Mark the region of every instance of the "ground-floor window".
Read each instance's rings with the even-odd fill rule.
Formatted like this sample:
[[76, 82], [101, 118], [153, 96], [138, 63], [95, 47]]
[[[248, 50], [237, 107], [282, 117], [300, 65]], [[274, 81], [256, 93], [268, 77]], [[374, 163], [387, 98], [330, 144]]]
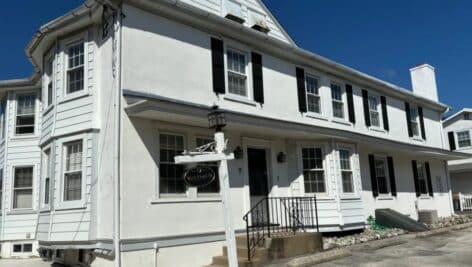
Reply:
[[159, 139], [160, 152], [159, 155], [159, 188], [160, 194], [186, 194], [186, 188], [183, 177], [184, 166], [175, 164], [174, 157], [180, 154], [184, 151], [184, 137], [180, 135], [166, 134], [160, 134]]
[[375, 172], [377, 183], [378, 188], [378, 192], [381, 194], [387, 194], [390, 192], [389, 189], [389, 183], [388, 179], [387, 170], [386, 159], [381, 157], [376, 157], [375, 160]]
[[341, 172], [342, 184], [342, 188], [344, 193], [354, 193], [353, 173], [352, 169], [351, 158], [351, 151], [348, 149], [341, 148], [343, 149], [339, 149], [340, 164]]
[[83, 144], [82, 140], [77, 140], [79, 141], [74, 141], [64, 144], [65, 152], [65, 159], [64, 182], [64, 201], [73, 201], [82, 199], [82, 158]]
[[326, 192], [325, 179], [325, 171], [323, 165], [323, 150], [319, 147], [303, 147], [302, 150], [302, 160], [304, 181], [305, 191], [307, 193], [322, 193]]
[[33, 249], [32, 248], [32, 244], [30, 243], [23, 243], [21, 244], [14, 244], [13, 247], [13, 253], [31, 253]]
[[423, 162], [417, 162], [416, 169], [417, 167], [418, 180], [419, 190], [422, 195], [427, 195], [429, 192], [428, 188], [426, 170], [425, 163]]
[[14, 167], [14, 179], [13, 200], [13, 209], [32, 209], [33, 183], [33, 167]]

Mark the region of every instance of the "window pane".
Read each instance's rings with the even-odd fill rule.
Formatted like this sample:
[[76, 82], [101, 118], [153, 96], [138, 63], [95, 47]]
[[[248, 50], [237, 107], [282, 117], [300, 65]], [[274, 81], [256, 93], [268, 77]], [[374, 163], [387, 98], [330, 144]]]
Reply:
[[20, 244], [14, 244], [13, 247], [13, 252], [16, 253], [21, 253], [22, 251], [22, 245]]
[[64, 185], [65, 183], [64, 194], [64, 200], [67, 201], [80, 200], [82, 191], [81, 192], [82, 184], [82, 176], [81, 172], [77, 172], [79, 173], [69, 173], [65, 174], [65, 178]]
[[342, 180], [343, 192], [348, 193], [352, 193], [354, 192], [353, 187], [352, 176], [352, 172], [348, 171], [343, 171], [342, 174]]
[[319, 96], [316, 96], [311, 94], [307, 94], [307, 97], [308, 111], [318, 113], [320, 113], [320, 100]]
[[471, 143], [469, 131], [462, 131], [464, 132], [459, 132], [457, 133], [458, 143], [459, 147], [467, 147], [471, 146]]
[[174, 163], [174, 156], [178, 155], [182, 153], [184, 149], [184, 144], [182, 136], [171, 135], [165, 134], [160, 134], [160, 155], [161, 155], [159, 167], [159, 177], [160, 193], [185, 193], [186, 187], [183, 178], [184, 167], [182, 165], [178, 165]]
[[13, 208], [17, 209], [32, 208], [32, 189], [15, 189], [14, 192], [14, 199]]
[[50, 182], [50, 178], [46, 178], [45, 181], [44, 198], [44, 202], [45, 204], [49, 204], [49, 198]]
[[305, 192], [310, 193], [318, 193], [325, 192], [325, 186], [323, 165], [322, 152], [321, 148], [302, 148], [302, 155], [303, 169], [305, 188]]
[[350, 157], [350, 152], [349, 150], [341, 149], [340, 151], [339, 149], [340, 159], [341, 169], [344, 170], [351, 170]]
[[246, 83], [247, 79], [246, 72], [246, 56], [242, 53], [232, 50], [227, 50], [227, 58], [228, 80], [228, 91], [231, 93], [243, 96], [247, 96], [247, 90]]
[[68, 88], [68, 93], [71, 93], [83, 90], [84, 88], [84, 71], [83, 67], [79, 67], [79, 68], [73, 70], [69, 70], [67, 74], [68, 84], [67, 82], [68, 85], [67, 90]]
[[26, 244], [23, 244], [23, 252], [32, 252], [32, 244], [30, 243]]
[[65, 144], [66, 150], [66, 171], [80, 171], [82, 168], [82, 141], [77, 141], [69, 143]]
[[343, 103], [339, 102], [333, 102], [333, 116], [339, 118], [344, 118], [344, 112]]
[[53, 92], [53, 83], [51, 82], [48, 83], [47, 94], [47, 104], [48, 106], [52, 104]]
[[318, 80], [312, 77], [308, 76], [306, 78], [306, 90], [308, 94], [317, 95], [319, 95]]
[[376, 126], [379, 127], [380, 125], [379, 113], [375, 111], [370, 111], [370, 118], [371, 124], [372, 126]]
[[388, 189], [387, 178], [385, 177], [377, 177], [378, 185], [378, 187], [379, 193], [383, 194], [387, 194], [389, 193]]
[[389, 189], [385, 160], [383, 159], [375, 159], [375, 165], [376, 175], [378, 186], [379, 193], [383, 194], [387, 194], [389, 193]]
[[332, 99], [335, 100], [342, 101], [342, 91], [340, 86], [336, 84], [331, 84]]
[[20, 115], [27, 115], [34, 114], [35, 112], [35, 103], [36, 97], [33, 93], [28, 95], [19, 95], [17, 99], [17, 114]]
[[74, 68], [80, 66], [84, 64], [84, 44], [85, 43], [81, 42], [79, 43], [68, 47], [68, 67], [69, 69]]

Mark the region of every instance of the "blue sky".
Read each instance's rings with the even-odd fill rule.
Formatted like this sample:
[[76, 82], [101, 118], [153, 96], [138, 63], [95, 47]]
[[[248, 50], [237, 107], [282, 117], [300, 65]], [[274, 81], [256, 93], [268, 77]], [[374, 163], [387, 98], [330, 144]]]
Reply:
[[[458, 110], [464, 107], [472, 107], [472, 1], [462, 0], [449, 1], [431, 0], [400, 0], [392, 1], [365, 0], [357, 1], [335, 0], [299, 0], [295, 1], [265, 0], [266, 4], [298, 45], [306, 49], [369, 74], [406, 88], [411, 88], [410, 82], [409, 69], [417, 64], [426, 63], [433, 65], [436, 69], [440, 100]], [[3, 2], [0, 11], [0, 30], [4, 38], [0, 46], [0, 79], [9, 79], [26, 77], [31, 74], [31, 66], [24, 54], [24, 48], [39, 26], [81, 4], [83, 0], [59, 0], [37, 1], [16, 0]]]

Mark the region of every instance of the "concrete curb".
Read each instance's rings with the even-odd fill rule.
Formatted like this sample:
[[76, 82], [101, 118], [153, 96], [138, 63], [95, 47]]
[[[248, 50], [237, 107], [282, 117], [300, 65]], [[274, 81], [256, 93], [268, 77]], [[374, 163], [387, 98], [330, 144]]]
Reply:
[[318, 253], [303, 257], [296, 258], [287, 263], [287, 267], [308, 267], [313, 265], [342, 258], [349, 256], [353, 255], [352, 254], [351, 250], [347, 248], [338, 248], [340, 249], [335, 249], [323, 252]]
[[357, 250], [371, 250], [371, 251], [387, 247], [394, 246], [406, 243], [409, 239], [421, 238], [450, 233], [455, 230], [461, 230], [472, 227], [472, 222], [452, 226], [445, 228], [436, 229], [424, 232], [407, 234], [391, 238], [371, 241], [342, 248], [334, 249], [306, 256], [300, 257], [290, 260], [287, 264], [288, 267], [306, 267], [325, 262], [331, 261], [350, 256], [352, 255], [352, 251]]

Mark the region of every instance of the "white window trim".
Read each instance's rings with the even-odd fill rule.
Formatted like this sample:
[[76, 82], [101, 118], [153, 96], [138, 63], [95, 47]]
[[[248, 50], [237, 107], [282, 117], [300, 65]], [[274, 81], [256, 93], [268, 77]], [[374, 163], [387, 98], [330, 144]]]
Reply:
[[[225, 45], [224, 46], [224, 58], [225, 80], [225, 98], [232, 101], [241, 102], [249, 104], [257, 104], [254, 100], [253, 92], [252, 69], [252, 63], [251, 50], [247, 47], [229, 40], [224, 40]], [[228, 71], [228, 59], [227, 55], [229, 50], [233, 50], [237, 52], [245, 55], [246, 61], [246, 69], [245, 67], [246, 75], [246, 84], [247, 96], [244, 96], [232, 93], [229, 92]]]
[[[13, 115], [14, 113], [12, 132], [12, 139], [28, 139], [32, 138], [39, 137], [39, 122], [38, 124], [39, 119], [38, 117], [40, 105], [41, 104], [39, 98], [39, 92], [35, 90], [29, 90], [27, 91], [16, 92], [13, 94], [14, 102], [14, 108]], [[16, 122], [18, 107], [18, 97], [21, 95], [27, 95], [29, 94], [35, 94], [35, 101], [34, 122], [34, 132], [30, 134], [16, 134], [16, 128], [17, 124]]]
[[[55, 102], [56, 80], [55, 81], [56, 76], [55, 73], [56, 69], [55, 62], [56, 64], [55, 50], [53, 47], [46, 55], [43, 60], [44, 64], [43, 69], [43, 99], [44, 99], [43, 103], [45, 103], [43, 110], [43, 114], [45, 114], [49, 112], [53, 107], [55, 103]], [[46, 71], [45, 72], [46, 66], [46, 65], [49, 60], [52, 60], [51, 73], [50, 77], [48, 77]], [[49, 95], [48, 88], [49, 82], [52, 82], [52, 94], [51, 103], [47, 104], [48, 99]]]
[[[12, 243], [11, 248], [11, 253], [13, 256], [17, 256], [30, 255], [34, 253], [35, 249], [35, 247], [32, 241], [30, 242], [20, 242]], [[24, 245], [27, 244], [31, 244], [32, 250], [33, 251], [28, 252], [24, 252]], [[14, 246], [16, 245], [21, 245], [22, 247], [22, 252], [14, 252]]]
[[375, 173], [376, 183], [377, 181], [378, 194], [378, 198], [376, 198], [380, 200], [385, 199], [389, 199], [393, 198], [392, 193], [390, 181], [391, 177], [390, 176], [388, 164], [388, 156], [384, 154], [374, 154], [374, 168], [375, 166], [375, 161], [378, 159], [382, 159], [384, 162], [385, 173], [387, 186], [388, 193], [380, 193], [380, 189], [378, 183], [378, 178], [377, 173]]
[[[305, 85], [305, 94], [307, 110], [307, 114], [317, 116], [323, 117], [324, 112], [324, 108], [322, 104], [321, 88], [322, 88], [321, 82], [321, 78], [317, 75], [312, 74], [307, 72], [305, 75], [305, 81], [304, 79]], [[310, 111], [308, 108], [308, 95], [311, 95], [319, 98], [319, 112]], [[318, 94], [314, 94], [308, 93], [308, 84], [307, 79], [310, 78], [317, 80], [317, 84]]]
[[[330, 172], [328, 164], [329, 160], [328, 158], [330, 155], [328, 147], [328, 143], [324, 142], [297, 142], [297, 155], [298, 167], [300, 175], [299, 178], [300, 189], [301, 193], [305, 196], [315, 196], [321, 199], [331, 199], [332, 197], [330, 193], [331, 188], [330, 187]], [[303, 174], [303, 166], [302, 149], [304, 148], [321, 148], [322, 152], [323, 160], [323, 164], [325, 183], [325, 192], [321, 193], [309, 193], [305, 191], [305, 178]]]
[[[458, 130], [454, 132], [455, 136], [455, 141], [457, 150], [459, 150], [470, 149], [472, 146], [472, 135], [471, 137], [472, 131], [469, 129], [464, 129], [462, 130]], [[469, 146], [465, 146], [463, 147], [459, 146], [459, 138], [458, 134], [463, 132], [468, 132], [469, 134], [469, 139], [471, 143], [471, 145]]]
[[[410, 116], [411, 118], [409, 123], [416, 122], [418, 129], [418, 135], [414, 135], [414, 133], [412, 137], [409, 138], [419, 141], [424, 141], [422, 138], [422, 131], [420, 123], [420, 118], [418, 110], [419, 110], [417, 105], [413, 104], [410, 104]], [[414, 110], [412, 109], [416, 109], [416, 115], [417, 113], [416, 120], [413, 119], [413, 118], [411, 110]], [[413, 134], [413, 129], [412, 132]], [[411, 127], [413, 127], [412, 125]]]
[[[345, 88], [345, 83], [335, 79], [330, 79], [328, 85], [330, 94], [329, 94], [331, 113], [331, 121], [337, 123], [353, 126], [351, 122], [349, 122], [349, 117], [347, 103], [347, 96]], [[342, 101], [343, 107], [343, 118], [335, 117], [334, 114], [333, 102], [336, 102], [341, 103]], [[332, 96], [332, 84], [339, 86], [341, 89], [341, 101], [337, 100], [334, 100]]]
[[[87, 162], [86, 162], [88, 147], [87, 138], [87, 134], [81, 134], [67, 137], [60, 139], [57, 145], [59, 149], [58, 153], [54, 153], [57, 155], [60, 155], [60, 159], [56, 160], [56, 162], [59, 162], [59, 170], [60, 176], [59, 181], [60, 181], [58, 186], [59, 190], [55, 190], [54, 198], [59, 200], [58, 203], [55, 202], [56, 209], [69, 209], [86, 208], [86, 201], [85, 197], [87, 194], [86, 189], [87, 191], [86, 182], [88, 178], [86, 170], [87, 166]], [[66, 201], [64, 199], [64, 190], [65, 182], [64, 178], [65, 173], [65, 169], [66, 151], [65, 146], [66, 144], [75, 141], [82, 141], [82, 188], [81, 193], [82, 195], [80, 200]]]
[[[370, 121], [371, 119], [371, 125], [369, 128], [372, 130], [379, 130], [384, 132], [384, 131], [383, 124], [384, 126], [383, 117], [383, 113], [381, 105], [381, 99], [380, 95], [373, 93], [372, 94], [370, 90], [368, 96], [369, 116]], [[372, 110], [370, 107], [370, 97], [375, 97], [377, 100], [377, 108], [376, 112], [377, 112], [379, 117], [378, 122], [379, 120], [379, 124], [378, 126], [374, 125], [372, 125], [372, 119], [371, 114]]]
[[[61, 74], [62, 80], [62, 88], [58, 102], [59, 103], [70, 101], [79, 98], [90, 95], [91, 91], [90, 93], [88, 86], [88, 78], [89, 60], [88, 56], [89, 52], [88, 45], [89, 44], [88, 31], [85, 32], [61, 41], [61, 50], [60, 54], [62, 59], [61, 61], [62, 75]], [[68, 56], [67, 50], [69, 46], [79, 43], [79, 42], [83, 42], [84, 48], [84, 88], [83, 90], [71, 93], [67, 93], [67, 86]]]
[[[360, 198], [360, 184], [357, 182], [360, 181], [359, 168], [358, 157], [356, 147], [354, 144], [342, 143], [337, 143], [336, 146], [337, 165], [339, 169], [339, 192], [342, 198]], [[342, 173], [340, 161], [340, 155], [339, 150], [348, 150], [350, 153], [350, 159], [352, 178], [353, 188], [353, 192], [344, 192], [342, 185]]]
[[[40, 197], [41, 201], [40, 202], [40, 206], [41, 210], [49, 210], [51, 205], [51, 201], [53, 200], [52, 187], [53, 189], [53, 173], [52, 168], [53, 164], [53, 153], [52, 146], [51, 144], [44, 147], [41, 152], [41, 163], [42, 161], [41, 168]], [[49, 164], [48, 168], [49, 173], [49, 177], [46, 177], [45, 167], [43, 166], [48, 165], [44, 162], [46, 155], [45, 151], [49, 151]], [[46, 205], [45, 200], [46, 178], [49, 178], [49, 201]]]
[[[36, 210], [36, 204], [35, 206], [36, 200], [36, 189], [37, 174], [36, 176], [37, 165], [33, 164], [20, 164], [16, 165], [11, 166], [11, 173], [12, 181], [11, 188], [10, 207], [11, 211], [15, 212], [28, 211], [32, 211]], [[14, 201], [15, 193], [14, 195], [15, 187], [14, 185], [15, 181], [15, 169], [20, 168], [30, 168], [30, 166], [33, 170], [32, 171], [32, 204], [31, 208], [14, 208]]]

